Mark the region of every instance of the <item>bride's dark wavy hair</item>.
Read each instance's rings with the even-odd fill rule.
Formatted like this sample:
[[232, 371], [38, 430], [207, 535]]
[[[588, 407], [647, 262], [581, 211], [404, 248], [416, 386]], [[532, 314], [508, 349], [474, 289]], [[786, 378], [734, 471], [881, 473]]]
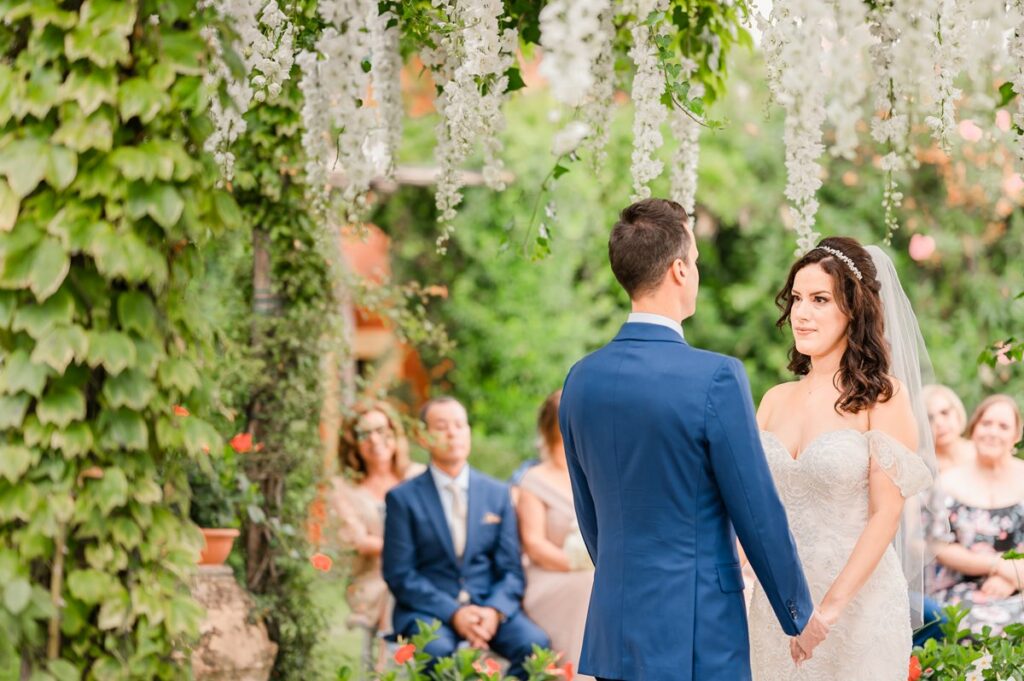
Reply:
[[[869, 253], [854, 239], [846, 237], [831, 237], [821, 240], [817, 247], [809, 251], [792, 265], [786, 283], [774, 299], [782, 313], [776, 324], [780, 329], [789, 325], [793, 305], [792, 292], [796, 274], [805, 267], [817, 263], [832, 279], [836, 303], [849, 321], [846, 333], [847, 347], [842, 357], [838, 376], [840, 395], [835, 405], [836, 411], [854, 414], [893, 397], [895, 387], [889, 375], [890, 359], [888, 344], [884, 336], [884, 319], [876, 268]], [[806, 375], [811, 367], [810, 357], [798, 352], [794, 343], [789, 352], [789, 369], [798, 375]], [[850, 266], [821, 247], [827, 247], [838, 251], [849, 257], [863, 276], [859, 280]]]

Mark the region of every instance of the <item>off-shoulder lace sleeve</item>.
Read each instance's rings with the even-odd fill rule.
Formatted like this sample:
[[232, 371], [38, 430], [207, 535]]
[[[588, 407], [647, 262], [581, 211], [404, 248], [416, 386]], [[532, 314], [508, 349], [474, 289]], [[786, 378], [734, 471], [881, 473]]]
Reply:
[[905, 499], [927, 490], [932, 485], [933, 477], [931, 472], [920, 455], [907, 449], [903, 444], [882, 431], [874, 430], [866, 432], [870, 455], [880, 467], [897, 486]]

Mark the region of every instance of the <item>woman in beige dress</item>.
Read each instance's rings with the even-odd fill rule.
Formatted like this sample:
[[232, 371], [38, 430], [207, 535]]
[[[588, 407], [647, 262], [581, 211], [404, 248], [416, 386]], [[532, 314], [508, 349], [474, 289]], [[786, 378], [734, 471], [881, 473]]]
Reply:
[[934, 442], [936, 458], [940, 474], [958, 466], [974, 463], [975, 455], [974, 443], [962, 436], [967, 423], [967, 415], [963, 403], [954, 391], [945, 385], [932, 384], [924, 386], [922, 393], [925, 402]]
[[340, 474], [333, 477], [328, 504], [332, 525], [343, 548], [351, 552], [346, 598], [350, 608], [349, 627], [362, 627], [370, 634], [369, 641], [379, 632], [390, 631], [391, 598], [381, 573], [384, 521], [384, 498], [388, 491], [403, 481], [424, 470], [423, 465], [411, 463], [408, 454], [408, 444], [401, 423], [393, 409], [385, 402], [376, 402], [361, 408], [343, 424], [339, 444]]
[[[561, 655], [561, 662], [578, 666], [593, 579], [593, 567], [577, 525], [569, 476], [558, 421], [559, 390], [546, 399], [539, 413], [538, 426], [542, 462], [526, 472], [520, 481], [517, 508], [522, 548], [526, 559], [526, 586], [523, 604], [526, 614], [550, 636], [552, 649]], [[589, 679], [593, 677], [577, 675], [576, 679]]]

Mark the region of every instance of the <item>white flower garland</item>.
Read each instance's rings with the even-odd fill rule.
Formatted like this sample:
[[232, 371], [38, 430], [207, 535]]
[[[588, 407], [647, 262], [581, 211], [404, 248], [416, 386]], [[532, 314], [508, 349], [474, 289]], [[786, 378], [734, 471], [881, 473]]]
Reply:
[[514, 29], [501, 30], [500, 23], [504, 10], [502, 0], [433, 0], [446, 19], [441, 32], [435, 35], [437, 49], [424, 51], [421, 55], [442, 90], [435, 104], [442, 118], [437, 129], [436, 159], [440, 169], [435, 198], [442, 230], [438, 238], [438, 250], [443, 253], [453, 230], [452, 222], [456, 215], [455, 207], [462, 201], [462, 180], [457, 167], [468, 158], [476, 142], [481, 142], [485, 159], [484, 180], [492, 188], [503, 190], [500, 133], [504, 128], [503, 105], [508, 84], [506, 72], [514, 64], [518, 35]]
[[768, 66], [769, 85], [775, 101], [786, 110], [784, 137], [787, 174], [786, 196], [793, 202], [795, 227], [799, 254], [815, 246], [821, 235], [813, 230], [818, 206], [816, 193], [821, 184], [821, 167], [818, 161], [825, 149], [821, 139], [828, 85], [823, 73], [821, 38], [835, 45], [835, 29], [831, 9], [819, 0], [777, 0], [773, 5], [770, 16], [764, 27], [763, 42]]
[[1022, 13], [1019, 17], [1021, 22], [1016, 25], [1012, 38], [1009, 43], [1009, 51], [1013, 68], [1010, 75], [1014, 91], [1017, 95], [1017, 111], [1012, 115], [1012, 120], [1017, 129], [1017, 147], [1016, 152], [1024, 173], [1024, 134], [1020, 131], [1024, 131], [1024, 3], [1019, 0], [1016, 3], [1016, 9]]
[[[401, 143], [404, 111], [401, 88], [401, 70], [403, 65], [399, 42], [400, 32], [396, 17], [390, 12], [386, 12], [373, 21], [372, 48], [372, 66], [371, 75], [375, 97], [378, 103], [378, 124], [384, 127], [388, 157], [386, 169], [389, 176], [394, 169], [394, 159]], [[390, 22], [394, 22], [393, 26], [387, 27]]]
[[632, 153], [633, 201], [648, 198], [651, 194], [649, 183], [661, 174], [664, 164], [653, 156], [664, 145], [660, 127], [667, 117], [667, 110], [661, 100], [665, 90], [665, 83], [652, 28], [644, 22], [652, 12], [666, 9], [666, 0], [639, 0], [633, 4], [634, 20], [630, 28], [633, 41], [629, 54], [635, 65], [632, 93], [635, 114], [633, 126], [634, 144]]
[[934, 79], [925, 78], [926, 83], [930, 83], [931, 98], [935, 103], [935, 114], [925, 117], [925, 122], [932, 131], [941, 148], [948, 153], [952, 150], [952, 136], [956, 126], [956, 102], [962, 94], [954, 83], [963, 69], [969, 19], [965, 4], [956, 0], [940, 0], [934, 33]]
[[594, 66], [608, 43], [602, 18], [611, 8], [610, 0], [550, 0], [540, 12], [539, 17], [543, 55], [539, 68], [540, 73], [548, 80], [552, 97], [560, 103], [573, 108], [580, 106], [595, 84]]
[[[693, 215], [695, 208], [695, 197], [698, 183], [699, 145], [699, 137], [701, 130], [701, 125], [692, 114], [674, 106], [669, 118], [671, 132], [679, 144], [673, 156], [670, 178], [672, 199], [680, 204], [688, 215]], [[690, 79], [697, 69], [697, 65], [693, 60], [684, 58], [679, 76], [682, 80]], [[703, 84], [697, 83], [689, 90], [692, 97], [702, 97], [704, 93]]]
[[850, 160], [854, 159], [858, 140], [857, 127], [863, 116], [863, 105], [870, 81], [866, 61], [866, 49], [875, 42], [867, 23], [867, 7], [863, 0], [833, 0], [836, 42], [828, 47], [825, 64], [827, 80], [832, 84], [829, 100], [826, 105], [826, 118], [834, 128], [835, 140], [828, 150], [833, 156]]
[[595, 170], [602, 168], [607, 157], [606, 147], [610, 136], [610, 125], [613, 112], [615, 89], [615, 56], [613, 47], [616, 12], [615, 7], [611, 3], [601, 12], [600, 27], [602, 41], [592, 68], [593, 81], [586, 105], [582, 107], [582, 119], [588, 126], [590, 133], [580, 146], [582, 152], [589, 153]]

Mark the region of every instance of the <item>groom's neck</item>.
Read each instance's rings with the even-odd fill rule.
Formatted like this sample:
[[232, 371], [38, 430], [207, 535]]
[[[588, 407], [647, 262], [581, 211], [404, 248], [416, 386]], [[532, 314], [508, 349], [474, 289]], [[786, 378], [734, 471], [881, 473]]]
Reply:
[[635, 299], [631, 301], [632, 308], [631, 311], [635, 313], [641, 313], [656, 314], [673, 320], [680, 324], [685, 317], [680, 305], [677, 301], [671, 300], [659, 300], [657, 296], [648, 296], [641, 299]]

